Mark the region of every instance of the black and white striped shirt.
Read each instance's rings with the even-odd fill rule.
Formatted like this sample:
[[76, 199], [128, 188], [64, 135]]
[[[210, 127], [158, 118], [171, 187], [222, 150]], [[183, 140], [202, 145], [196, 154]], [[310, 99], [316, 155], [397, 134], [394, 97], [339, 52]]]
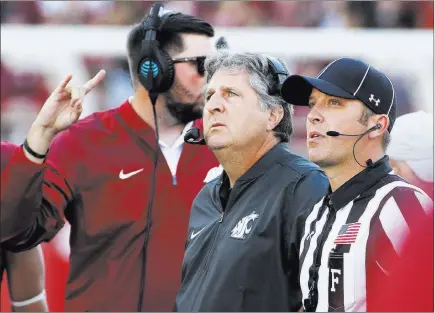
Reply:
[[383, 274], [388, 275], [388, 268], [383, 267], [383, 253], [378, 253], [374, 247], [381, 243], [386, 252], [399, 257], [403, 239], [410, 232], [412, 216], [426, 214], [433, 210], [433, 204], [430, 198], [420, 189], [408, 183], [393, 173], [388, 161], [388, 157], [385, 157], [351, 179], [334, 192], [326, 196], [298, 220], [296, 229], [297, 239], [300, 243], [299, 252], [300, 281], [305, 311], [333, 312], [338, 311], [366, 311], [370, 297], [370, 286], [377, 282], [372, 282], [370, 275], [366, 275], [367, 268], [374, 264]]

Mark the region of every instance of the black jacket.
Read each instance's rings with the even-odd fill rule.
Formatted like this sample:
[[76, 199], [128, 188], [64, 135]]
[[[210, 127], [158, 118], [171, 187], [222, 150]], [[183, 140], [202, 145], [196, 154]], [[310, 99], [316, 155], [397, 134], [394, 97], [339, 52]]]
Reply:
[[182, 285], [176, 300], [176, 311], [287, 311], [298, 310], [301, 306], [301, 295], [298, 280], [298, 257], [295, 253], [296, 248], [289, 245], [291, 226], [296, 216], [301, 210], [309, 209], [327, 193], [329, 186], [328, 179], [319, 167], [305, 159], [291, 153], [286, 144], [280, 143], [267, 153], [239, 179], [230, 191], [228, 177], [225, 173], [209, 183], [200, 191], [193, 204], [191, 214], [182, 272]]

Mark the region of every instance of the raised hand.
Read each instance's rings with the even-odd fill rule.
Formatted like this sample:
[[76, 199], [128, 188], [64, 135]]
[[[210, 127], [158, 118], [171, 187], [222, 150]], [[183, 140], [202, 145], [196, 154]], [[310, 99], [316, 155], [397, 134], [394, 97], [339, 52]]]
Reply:
[[[36, 119], [32, 125], [27, 136], [27, 143], [31, 150], [41, 155], [45, 155], [52, 141], [56, 134], [66, 129], [78, 120], [83, 110], [82, 106], [85, 95], [95, 88], [102, 80], [105, 76], [106, 72], [101, 69], [93, 78], [83, 85], [74, 87], [66, 87], [72, 78], [72, 75], [68, 75], [56, 88], [49, 97], [44, 104]], [[24, 150], [26, 156], [32, 161], [36, 163], [42, 163], [43, 159], [37, 158], [31, 155], [28, 151]]]
[[105, 70], [100, 70], [93, 78], [83, 85], [72, 87], [66, 87], [72, 78], [72, 75], [69, 75], [59, 84], [46, 101], [33, 124], [46, 130], [54, 135], [70, 126], [78, 120], [83, 110], [82, 106], [85, 95], [95, 88], [102, 80], [105, 76]]

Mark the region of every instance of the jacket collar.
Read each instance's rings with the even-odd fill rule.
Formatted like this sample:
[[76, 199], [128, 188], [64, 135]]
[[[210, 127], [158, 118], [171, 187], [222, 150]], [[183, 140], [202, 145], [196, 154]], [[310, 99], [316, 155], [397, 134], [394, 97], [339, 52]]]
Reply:
[[328, 195], [329, 198], [332, 202], [332, 204], [336, 210], [340, 209], [347, 205], [352, 200], [372, 186], [382, 178], [392, 171], [392, 169], [390, 165], [388, 156], [385, 156], [379, 160], [375, 163], [353, 177], [336, 190]]
[[[283, 155], [283, 152], [291, 153], [286, 143], [278, 143], [262, 156], [250, 169], [237, 180], [239, 182], [248, 181], [256, 178], [260, 176], [269, 169], [273, 164], [279, 160], [279, 157]], [[229, 185], [229, 180], [228, 176], [224, 170], [221, 177], [221, 181], [225, 184], [226, 181]]]
[[133, 108], [131, 104], [130, 99], [127, 99], [119, 108], [119, 112], [122, 117], [127, 124], [128, 122], [128, 126], [132, 128], [132, 129], [149, 131], [150, 132], [154, 132], [154, 131], [136, 112]]
[[269, 169], [271, 168], [274, 163], [279, 162], [280, 157], [287, 154], [286, 152], [291, 153], [286, 143], [278, 143], [267, 152], [244, 174], [238, 179], [233, 187], [235, 192], [236, 193], [232, 193], [232, 187], [231, 189], [229, 178], [225, 170], [222, 173], [220, 179], [217, 184], [218, 192], [222, 206], [225, 210], [230, 197], [230, 192], [233, 199], [237, 199], [241, 192], [249, 185], [249, 181], [251, 181], [260, 176]]

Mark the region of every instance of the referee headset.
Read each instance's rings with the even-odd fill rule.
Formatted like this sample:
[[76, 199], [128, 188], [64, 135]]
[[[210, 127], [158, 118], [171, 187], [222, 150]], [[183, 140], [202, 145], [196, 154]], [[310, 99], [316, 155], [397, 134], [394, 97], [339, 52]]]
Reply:
[[147, 249], [152, 223], [152, 209], [154, 202], [155, 193], [156, 175], [159, 152], [159, 135], [156, 108], [156, 102], [159, 94], [168, 91], [173, 84], [175, 75], [174, 64], [171, 58], [167, 52], [161, 49], [160, 44], [157, 38], [162, 26], [171, 15], [175, 14], [175, 12], [169, 12], [161, 15], [160, 12], [163, 8], [162, 3], [155, 3], [151, 8], [149, 13], [142, 26], [142, 31], [143, 37], [139, 54], [139, 59], [136, 65], [136, 69], [139, 82], [148, 92], [152, 104], [154, 117], [156, 140], [156, 148], [155, 152], [149, 200], [146, 216], [145, 240], [142, 248], [143, 258], [141, 273], [141, 277], [139, 299], [137, 309], [138, 312], [142, 311], [143, 294], [144, 294], [146, 278]]
[[[289, 75], [289, 73], [284, 66], [278, 59], [271, 56], [266, 55], [267, 60], [269, 65], [269, 69], [273, 76], [273, 80], [272, 85], [268, 90], [268, 94], [272, 96], [276, 96], [281, 94], [280, 90], [285, 80]], [[206, 141], [203, 137], [201, 138], [200, 130], [196, 127], [192, 127], [189, 131], [187, 131], [184, 137], [184, 141], [187, 143], [201, 145], [206, 145]]]

